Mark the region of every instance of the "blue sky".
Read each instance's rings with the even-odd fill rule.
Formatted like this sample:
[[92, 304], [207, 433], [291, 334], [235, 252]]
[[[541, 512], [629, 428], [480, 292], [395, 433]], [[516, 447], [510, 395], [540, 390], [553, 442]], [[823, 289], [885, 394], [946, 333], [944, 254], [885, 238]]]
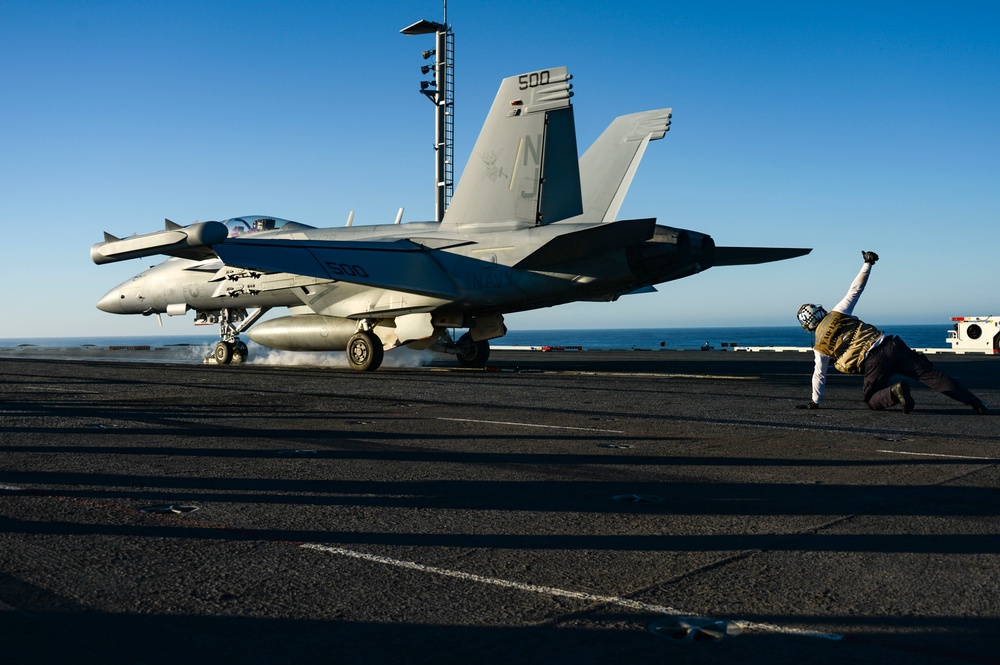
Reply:
[[[565, 64], [574, 76], [574, 104], [581, 152], [618, 115], [671, 105], [675, 113], [666, 138], [650, 146], [621, 213], [711, 234], [717, 244], [815, 247], [808, 257], [762, 266], [718, 268], [611, 304], [575, 304], [507, 317], [510, 328], [792, 325], [801, 302], [837, 303], [860, 265], [860, 249], [874, 249], [883, 256], [855, 313], [875, 323], [939, 323], [954, 315], [999, 314], [997, 243], [1000, 229], [1000, 14], [994, 2], [932, 3], [670, 2], [450, 2], [448, 18], [456, 33], [456, 176], [462, 170], [502, 77]], [[269, 214], [318, 226], [341, 225], [353, 209], [357, 224], [391, 223], [402, 206], [405, 222], [433, 219], [433, 106], [418, 92], [420, 51], [432, 47], [433, 37], [403, 37], [398, 30], [421, 18], [441, 21], [440, 2], [80, 2], [0, 0], [0, 226], [0, 276], [8, 287], [0, 337], [194, 334], [192, 319], [121, 317], [97, 311], [98, 298], [154, 260], [94, 266], [88, 252], [105, 230], [120, 236], [159, 230], [165, 217], [184, 224], [245, 214]]]

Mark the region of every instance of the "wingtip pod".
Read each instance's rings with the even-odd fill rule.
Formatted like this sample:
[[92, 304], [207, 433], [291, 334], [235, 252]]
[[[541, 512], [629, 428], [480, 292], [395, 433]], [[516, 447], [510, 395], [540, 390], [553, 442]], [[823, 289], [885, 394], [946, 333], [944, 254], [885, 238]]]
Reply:
[[210, 221], [183, 227], [168, 224], [166, 230], [120, 239], [105, 232], [105, 242], [94, 244], [91, 249], [91, 259], [97, 265], [159, 254], [172, 254], [189, 249], [211, 246], [223, 242], [228, 236], [228, 228], [220, 222]]

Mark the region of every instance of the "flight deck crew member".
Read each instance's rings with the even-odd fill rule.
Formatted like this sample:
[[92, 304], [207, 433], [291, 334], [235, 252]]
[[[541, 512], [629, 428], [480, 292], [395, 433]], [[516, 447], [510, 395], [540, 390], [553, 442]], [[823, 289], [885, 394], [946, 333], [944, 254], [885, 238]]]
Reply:
[[908, 382], [900, 382], [890, 385], [891, 376], [898, 374], [917, 380], [945, 395], [972, 407], [976, 414], [984, 415], [988, 413], [988, 406], [953, 379], [935, 368], [923, 355], [912, 350], [898, 337], [883, 332], [851, 315], [866, 284], [871, 270], [879, 256], [873, 252], [863, 251], [864, 264], [843, 300], [828, 314], [821, 305], [805, 304], [798, 311], [797, 317], [804, 329], [815, 333], [814, 353], [815, 363], [812, 381], [812, 401], [796, 408], [818, 409], [824, 392], [826, 377], [830, 360], [841, 373], [864, 374], [863, 399], [870, 409], [881, 410], [900, 404], [904, 413], [908, 413], [915, 407]]

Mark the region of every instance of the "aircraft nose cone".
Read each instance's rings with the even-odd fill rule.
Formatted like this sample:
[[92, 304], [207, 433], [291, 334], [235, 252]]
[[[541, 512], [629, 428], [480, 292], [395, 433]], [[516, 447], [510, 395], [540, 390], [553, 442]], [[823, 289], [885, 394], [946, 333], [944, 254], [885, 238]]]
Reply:
[[109, 313], [123, 313], [123, 302], [124, 294], [122, 294], [120, 289], [116, 288], [109, 292], [101, 298], [97, 304], [97, 308], [102, 311]]

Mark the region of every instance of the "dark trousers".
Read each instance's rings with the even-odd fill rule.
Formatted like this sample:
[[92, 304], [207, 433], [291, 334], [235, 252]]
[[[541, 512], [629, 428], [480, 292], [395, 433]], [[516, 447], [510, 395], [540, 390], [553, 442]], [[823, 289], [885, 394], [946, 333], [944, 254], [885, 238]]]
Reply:
[[953, 399], [970, 406], [978, 401], [976, 397], [952, 378], [933, 367], [932, 363], [923, 355], [912, 350], [899, 337], [887, 335], [880, 345], [871, 351], [863, 363], [864, 379], [863, 397], [870, 409], [879, 410], [889, 408], [894, 404], [890, 390], [892, 375], [897, 374], [920, 381], [929, 387]]

